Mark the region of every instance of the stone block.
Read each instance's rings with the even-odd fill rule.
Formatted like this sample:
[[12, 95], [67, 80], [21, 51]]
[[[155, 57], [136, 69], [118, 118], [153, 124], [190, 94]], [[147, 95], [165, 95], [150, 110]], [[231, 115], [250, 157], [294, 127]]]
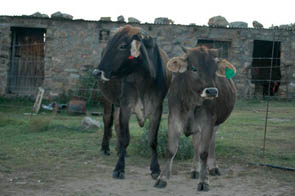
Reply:
[[102, 17], [101, 16], [100, 21], [107, 22], [111, 22], [111, 17]]
[[279, 25], [279, 29], [289, 30], [293, 30], [292, 29], [291, 25], [285, 24], [281, 25]]
[[133, 17], [129, 17], [128, 19], [128, 23], [141, 23], [139, 20]]
[[43, 14], [39, 12], [36, 12], [33, 14], [29, 16], [35, 17], [44, 18], [48, 18], [50, 17], [46, 14]]
[[78, 71], [78, 69], [72, 68], [67, 68], [63, 70], [66, 72], [72, 72], [77, 73]]
[[80, 75], [78, 74], [74, 74], [72, 73], [69, 75], [70, 79], [79, 79], [80, 77]]
[[168, 18], [164, 17], [157, 17], [159, 18], [155, 18], [154, 23], [155, 24], [173, 24], [173, 21]]
[[51, 15], [51, 18], [58, 19], [68, 19], [72, 20], [73, 18], [73, 16], [69, 14], [63, 13], [62, 13], [59, 11], [54, 13]]
[[263, 25], [257, 21], [256, 20], [252, 22], [253, 27], [256, 28], [263, 28]]
[[120, 22], [125, 22], [125, 19], [123, 15], [121, 15], [117, 17], [117, 21]]
[[208, 25], [211, 27], [227, 27], [229, 24], [227, 20], [226, 21], [225, 17], [221, 16], [215, 16], [211, 18], [210, 18], [208, 22]]
[[237, 22], [231, 22], [229, 25], [230, 28], [248, 28], [248, 23], [240, 21], [235, 21]]

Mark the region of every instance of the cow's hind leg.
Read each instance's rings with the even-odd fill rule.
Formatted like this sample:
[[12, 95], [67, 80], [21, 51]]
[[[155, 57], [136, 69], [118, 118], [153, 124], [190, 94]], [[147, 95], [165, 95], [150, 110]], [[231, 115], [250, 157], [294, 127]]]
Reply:
[[173, 160], [176, 155], [178, 149], [180, 133], [179, 130], [181, 130], [178, 125], [176, 120], [172, 120], [169, 115], [168, 126], [168, 158], [165, 166], [157, 180], [154, 186], [155, 187], [159, 188], [163, 188], [166, 187], [167, 183], [168, 179], [169, 180], [172, 169]]
[[106, 155], [110, 155], [110, 151], [109, 142], [112, 136], [112, 132], [113, 118], [114, 109], [112, 104], [110, 102], [106, 101], [104, 103], [103, 119], [104, 125], [104, 131], [102, 143], [101, 145], [101, 149], [102, 153]]
[[150, 118], [149, 139], [148, 137], [149, 144], [152, 154], [151, 162], [150, 165], [151, 175], [153, 179], [157, 179], [157, 178], [160, 174], [160, 167], [158, 162], [157, 145], [158, 132], [161, 119], [162, 111], [162, 106], [161, 104], [153, 113]]
[[216, 135], [218, 127], [219, 126], [215, 126], [209, 146], [209, 152], [208, 161], [209, 175], [214, 176], [219, 176], [221, 175], [218, 167], [216, 163], [216, 155], [215, 151]]
[[194, 148], [194, 155], [192, 164], [191, 173], [191, 178], [193, 179], [197, 179], [199, 178], [200, 170], [200, 160], [199, 151], [200, 137], [200, 133], [199, 131], [197, 132], [192, 135], [192, 140]]

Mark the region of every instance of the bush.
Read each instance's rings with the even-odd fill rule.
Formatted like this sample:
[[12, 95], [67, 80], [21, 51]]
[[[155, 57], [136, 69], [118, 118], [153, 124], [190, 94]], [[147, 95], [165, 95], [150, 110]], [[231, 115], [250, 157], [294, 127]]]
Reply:
[[[178, 150], [177, 154], [175, 158], [178, 159], [183, 160], [190, 159], [193, 157], [194, 151], [192, 143], [191, 138], [186, 137], [182, 134], [180, 137]], [[168, 128], [165, 126], [161, 125], [159, 129], [158, 138], [158, 146], [157, 148], [158, 152], [158, 156], [161, 158], [167, 158], [168, 153], [167, 149], [168, 145]], [[150, 147], [149, 149], [148, 140], [148, 128], [145, 127], [143, 133], [135, 143], [135, 150], [137, 154], [144, 157], [151, 156]]]
[[34, 132], [42, 132], [47, 131], [49, 130], [49, 126], [52, 119], [52, 117], [44, 116], [35, 116], [31, 117], [31, 118], [28, 123], [28, 127], [29, 131]]
[[5, 115], [1, 113], [0, 114], [0, 127], [3, 127], [8, 125], [14, 122], [14, 121]]
[[11, 125], [25, 125], [25, 122], [21, 119], [11, 117], [9, 114], [1, 113], [0, 111], [0, 127], [3, 127]]

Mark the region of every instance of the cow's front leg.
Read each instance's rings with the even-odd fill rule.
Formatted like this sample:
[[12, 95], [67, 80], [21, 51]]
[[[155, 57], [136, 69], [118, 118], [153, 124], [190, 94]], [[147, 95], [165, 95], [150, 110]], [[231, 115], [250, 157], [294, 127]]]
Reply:
[[129, 144], [130, 139], [129, 126], [129, 121], [131, 113], [130, 109], [128, 107], [124, 106], [120, 108], [119, 120], [120, 124], [119, 143], [119, 158], [117, 162], [116, 166], [113, 172], [113, 178], [120, 179], [124, 179], [125, 177], [125, 161], [126, 151]]
[[209, 182], [207, 169], [207, 165], [209, 150], [209, 145], [211, 138], [213, 130], [213, 126], [211, 126], [210, 123], [208, 123], [209, 125], [202, 128], [201, 129], [201, 136], [199, 152], [200, 154], [200, 174], [199, 183], [197, 189], [199, 191], [208, 191], [209, 189]]
[[161, 105], [155, 109], [150, 118], [149, 138], [149, 144], [152, 154], [151, 162], [150, 165], [151, 175], [153, 179], [157, 179], [157, 178], [160, 174], [160, 167], [158, 162], [157, 145], [158, 132], [161, 119], [162, 109], [162, 105]]
[[119, 155], [120, 145], [120, 136], [119, 138], [120, 132], [120, 123], [119, 119], [120, 109], [119, 107], [115, 107], [114, 114], [114, 125], [116, 133], [117, 138], [117, 142], [116, 149], [118, 155]]
[[219, 126], [215, 126], [209, 146], [209, 152], [208, 161], [209, 175], [215, 176], [219, 176], [221, 175], [218, 167], [216, 163], [216, 155], [215, 151], [216, 135], [218, 127]]
[[103, 119], [104, 125], [104, 132], [101, 146], [101, 150], [104, 155], [110, 155], [110, 153], [109, 142], [112, 136], [112, 132], [113, 118], [113, 113], [114, 113], [112, 104], [110, 102], [106, 101], [104, 103]]
[[168, 126], [168, 158], [166, 164], [154, 186], [154, 187], [161, 188], [165, 188], [170, 177], [171, 171], [172, 173], [172, 168], [173, 160], [176, 155], [178, 149], [180, 133], [180, 130], [182, 130], [182, 128], [180, 128], [181, 122], [176, 118], [171, 118], [169, 113]]

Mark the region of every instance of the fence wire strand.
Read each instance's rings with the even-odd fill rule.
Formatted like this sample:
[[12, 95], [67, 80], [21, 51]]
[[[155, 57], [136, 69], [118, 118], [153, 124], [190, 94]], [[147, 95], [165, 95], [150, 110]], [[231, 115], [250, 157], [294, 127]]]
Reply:
[[[248, 115], [252, 113], [258, 114], [264, 118], [264, 124], [253, 119], [249, 115], [245, 124], [240, 123], [241, 129], [245, 127], [248, 129], [260, 129], [256, 132], [263, 130], [263, 134], [258, 137], [252, 137], [247, 144], [250, 148], [254, 148], [261, 152], [261, 159], [262, 163], [256, 163], [262, 165], [269, 164], [265, 158], [268, 153], [268, 149], [272, 149], [272, 156], [282, 156], [286, 159], [295, 155], [295, 148], [282, 148], [279, 143], [268, 143], [277, 140], [287, 141], [294, 139], [294, 134], [288, 135], [284, 138], [284, 133], [289, 131], [295, 127], [290, 127], [289, 122], [294, 121], [294, 117], [288, 116], [287, 108], [283, 106], [275, 106], [271, 100], [284, 100], [279, 93], [270, 96], [271, 83], [279, 80], [273, 79], [272, 74], [273, 69], [280, 69], [280, 72], [285, 74], [286, 77], [280, 79], [280, 89], [286, 89], [285, 99], [294, 103], [295, 97], [295, 92], [289, 90], [288, 85], [295, 82], [288, 76], [290, 69], [294, 67], [294, 64], [285, 64], [275, 65], [273, 61], [281, 59], [274, 57], [274, 47], [276, 38], [274, 34], [272, 49], [272, 57], [261, 58], [259, 57], [254, 57], [250, 60], [270, 60], [270, 66], [249, 66], [246, 74], [241, 68], [234, 79], [235, 84], [248, 84], [250, 93], [245, 94], [241, 91], [238, 91], [238, 98], [263, 104], [263, 99], [267, 101], [265, 107], [254, 108], [248, 107], [236, 108], [235, 112], [244, 112]], [[54, 102], [58, 104], [67, 104], [72, 97], [78, 96], [84, 100], [90, 105], [87, 112], [96, 111], [103, 106], [98, 104], [100, 93], [99, 88], [96, 84], [95, 79], [88, 74], [89, 70], [78, 71], [68, 70], [68, 73], [77, 74], [77, 78], [73, 79], [75, 85], [68, 87], [63, 91], [59, 88], [49, 87], [45, 85], [43, 87], [46, 93], [46, 99], [42, 104], [40, 114], [53, 112], [44, 108]], [[18, 72], [8, 74], [8, 80], [12, 78], [17, 78], [22, 81], [27, 80], [40, 80], [44, 83], [49, 80], [56, 81], [67, 82], [71, 79], [56, 75], [49, 75], [46, 73], [49, 69], [52, 72], [56, 64], [61, 64], [61, 61], [57, 58], [45, 56], [43, 60], [29, 58], [25, 59], [27, 64], [36, 64], [40, 63], [44, 66], [43, 75], [34, 75], [34, 72], [29, 72], [24, 75]], [[0, 100], [0, 112], [15, 109], [21, 111], [19, 115], [29, 114], [32, 113], [32, 109], [38, 86], [26, 86], [22, 85], [21, 88], [16, 88], [16, 92], [9, 92], [3, 98], [10, 100], [10, 97], [28, 95], [30, 104], [17, 104]], [[217, 139], [222, 140], [225, 136], [231, 139], [240, 144], [245, 143], [245, 138], [241, 137], [242, 131], [229, 132], [224, 136], [218, 134]], [[267, 91], [267, 95], [259, 96], [255, 95], [255, 88], [257, 84], [262, 82], [266, 82], [268, 86]], [[269, 70], [269, 77], [265, 79], [254, 78], [250, 73], [257, 69], [261, 71]], [[56, 114], [57, 118], [64, 120], [70, 120], [74, 117], [69, 115], [67, 109], [59, 109], [58, 113]], [[9, 61], [9, 57], [3, 54], [1, 48], [0, 55], [0, 60]], [[89, 47], [79, 47], [79, 51], [89, 51]], [[24, 45], [16, 44], [15, 47], [28, 47], [32, 45]], [[22, 58], [17, 56], [12, 63], [16, 63]], [[68, 55], [69, 63], [76, 64]], [[45, 44], [51, 44], [49, 39]], [[43, 44], [36, 44], [39, 48]], [[94, 66], [97, 59], [93, 59]], [[75, 50], [65, 49], [68, 52]], [[79, 113], [85, 115], [84, 111]], [[49, 94], [53, 94], [57, 93], [58, 96]], [[295, 165], [288, 165], [294, 168]], [[280, 105], [285, 105], [281, 101]], [[278, 122], [279, 126], [274, 125]], [[65, 39], [63, 36], [59, 39]], [[10, 45], [1, 47], [10, 47]], [[168, 112], [166, 108], [165, 115]], [[256, 153], [254, 150], [250, 153]], [[279, 134], [273, 134], [278, 132]]]

